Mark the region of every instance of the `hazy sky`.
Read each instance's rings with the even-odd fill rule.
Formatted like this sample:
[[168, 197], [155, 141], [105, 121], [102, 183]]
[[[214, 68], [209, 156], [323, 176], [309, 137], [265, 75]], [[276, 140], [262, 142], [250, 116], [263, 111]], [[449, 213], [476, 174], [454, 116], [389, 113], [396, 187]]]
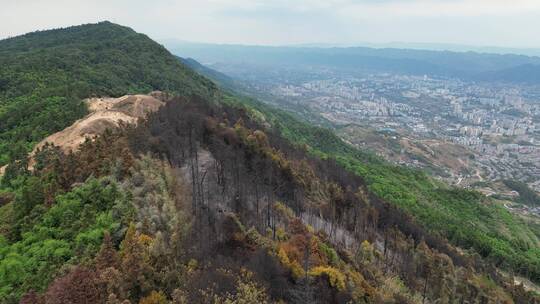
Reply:
[[31, 31], [106, 20], [129, 26], [156, 39], [174, 38], [188, 41], [275, 45], [309, 43], [336, 43], [353, 44], [361, 42], [416, 42], [449, 43], [511, 47], [540, 47], [540, 0], [271, 0], [95, 0], [91, 1], [73, 0], [0, 0], [0, 39]]

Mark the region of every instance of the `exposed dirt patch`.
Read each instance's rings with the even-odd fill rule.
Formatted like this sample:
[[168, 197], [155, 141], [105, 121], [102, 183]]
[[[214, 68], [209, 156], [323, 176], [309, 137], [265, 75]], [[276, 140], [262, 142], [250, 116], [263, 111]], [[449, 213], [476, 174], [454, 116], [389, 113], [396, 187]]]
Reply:
[[107, 129], [117, 127], [121, 122], [128, 123], [134, 123], [140, 118], [144, 117], [151, 112], [156, 111], [165, 103], [152, 96], [146, 95], [127, 95], [119, 98], [91, 98], [86, 100], [90, 114], [83, 118], [77, 121], [69, 127], [46, 138], [37, 145], [31, 155], [38, 149], [42, 147], [47, 143], [51, 143], [59, 147], [66, 152], [70, 151], [75, 151], [87, 138], [91, 138], [102, 133]]

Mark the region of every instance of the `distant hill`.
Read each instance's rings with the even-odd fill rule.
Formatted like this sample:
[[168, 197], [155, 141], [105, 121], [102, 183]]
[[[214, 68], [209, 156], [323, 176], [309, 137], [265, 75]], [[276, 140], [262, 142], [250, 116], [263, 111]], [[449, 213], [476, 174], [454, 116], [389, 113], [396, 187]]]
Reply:
[[[473, 52], [480, 53], [499, 54], [503, 55], [510, 54], [532, 56], [540, 56], [540, 49], [536, 48], [515, 48], [509, 47], [487, 46], [481, 46], [446, 43], [428, 43], [390, 42], [388, 43], [361, 43], [356, 46], [360, 46], [378, 48], [388, 48], [409, 49], [426, 50], [441, 51], [464, 52]], [[339, 45], [335, 45], [339, 47], [344, 47]]]
[[[446, 77], [455, 77], [468, 80], [513, 82], [520, 83], [538, 83], [537, 78], [529, 77], [532, 73], [539, 73], [537, 68], [540, 64], [540, 57], [532, 57], [521, 55], [505, 54], [507, 55], [470, 52], [457, 52], [409, 49], [352, 47], [347, 48], [281, 47], [199, 44], [167, 42], [167, 47], [177, 55], [191, 57], [203, 63], [221, 63], [258, 66], [301, 67], [317, 66], [334, 68], [340, 70], [361, 70], [379, 72], [389, 72], [419, 75], [425, 74]], [[513, 69], [521, 69], [528, 66], [528, 74], [512, 73], [502, 76]]]
[[216, 82], [220, 86], [225, 89], [230, 90], [236, 89], [241, 85], [237, 81], [227, 75], [203, 65], [194, 59], [192, 58], [186, 58], [178, 57], [183, 64], [189, 67], [198, 73]]
[[31, 150], [32, 146], [46, 136], [64, 128], [87, 113], [81, 99], [94, 96], [107, 96], [118, 97], [126, 94], [147, 93], [154, 90], [168, 91], [183, 94], [195, 93], [204, 96], [210, 96], [215, 93], [216, 88], [212, 82], [187, 68], [164, 48], [147, 37], [128, 28], [108, 22], [97, 23], [41, 32], [36, 32], [0, 41], [0, 124], [0, 166], [20, 157]]
[[476, 76], [478, 80], [487, 81], [505, 82], [512, 83], [535, 84], [540, 84], [540, 64], [525, 64], [505, 69], [489, 72], [482, 73]]

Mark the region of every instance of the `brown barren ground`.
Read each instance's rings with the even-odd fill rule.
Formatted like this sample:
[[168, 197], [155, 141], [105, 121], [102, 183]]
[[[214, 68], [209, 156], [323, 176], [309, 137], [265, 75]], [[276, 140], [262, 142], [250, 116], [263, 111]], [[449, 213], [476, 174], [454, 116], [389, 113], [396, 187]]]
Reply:
[[148, 113], [157, 111], [164, 103], [164, 102], [152, 96], [159, 96], [159, 94], [154, 93], [151, 95], [128, 95], [117, 98], [90, 98], [85, 101], [87, 104], [90, 114], [78, 120], [65, 129], [49, 136], [36, 145], [30, 156], [30, 168], [33, 164], [32, 157], [38, 149], [42, 148], [47, 143], [60, 147], [64, 152], [75, 151], [86, 140], [101, 134], [107, 129], [118, 127], [122, 123], [135, 124], [139, 118], [144, 118]]

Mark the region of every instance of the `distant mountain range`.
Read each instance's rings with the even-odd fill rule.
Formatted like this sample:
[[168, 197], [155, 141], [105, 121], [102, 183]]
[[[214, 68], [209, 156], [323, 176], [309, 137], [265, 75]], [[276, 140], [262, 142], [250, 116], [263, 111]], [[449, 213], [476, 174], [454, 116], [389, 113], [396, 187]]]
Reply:
[[538, 84], [540, 72], [540, 57], [510, 54], [505, 55], [485, 53], [389, 48], [347, 47], [279, 47], [205, 44], [168, 41], [166, 46], [174, 53], [179, 56], [193, 58], [203, 63], [219, 63], [281, 67], [311, 67], [315, 66], [331, 68], [344, 71], [357, 70], [372, 72], [385, 72], [458, 78], [466, 80], [516, 83], [527, 84]]
[[442, 43], [402, 42], [396, 42], [378, 43], [362, 42], [351, 44], [310, 43], [306, 44], [289, 45], [296, 47], [313, 47], [326, 48], [339, 47], [343, 48], [348, 47], [357, 47], [382, 48], [412, 49], [421, 50], [441, 51], [462, 52], [471, 52], [491, 54], [499, 54], [504, 55], [509, 54], [531, 56], [540, 56], [540, 48], [521, 48], [511, 47], [489, 46], [479, 46], [462, 44]]

